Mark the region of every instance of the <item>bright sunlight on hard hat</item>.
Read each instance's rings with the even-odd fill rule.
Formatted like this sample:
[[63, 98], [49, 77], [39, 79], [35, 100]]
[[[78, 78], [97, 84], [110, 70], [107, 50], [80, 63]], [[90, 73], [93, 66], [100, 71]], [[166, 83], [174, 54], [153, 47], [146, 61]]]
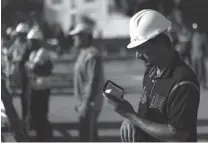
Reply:
[[24, 23], [19, 23], [16, 28], [17, 29], [15, 29], [17, 33], [27, 33], [29, 31], [29, 27], [28, 24]]
[[129, 32], [131, 41], [128, 45], [127, 48], [133, 48], [142, 44], [152, 38], [165, 31], [170, 26], [171, 22], [158, 12], [154, 10], [148, 9], [144, 9], [146, 10], [142, 10], [137, 13], [130, 19], [129, 28]]
[[35, 28], [33, 29], [31, 29], [28, 34], [27, 37], [27, 39], [33, 39], [42, 40], [43, 38], [43, 34], [42, 33], [39, 29]]

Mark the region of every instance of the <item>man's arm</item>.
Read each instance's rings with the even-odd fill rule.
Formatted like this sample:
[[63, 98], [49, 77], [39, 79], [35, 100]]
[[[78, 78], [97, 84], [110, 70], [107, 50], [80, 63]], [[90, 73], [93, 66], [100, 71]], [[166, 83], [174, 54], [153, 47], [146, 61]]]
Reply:
[[162, 124], [154, 122], [151, 121], [146, 119], [142, 118], [139, 116], [135, 114], [130, 114], [129, 116], [129, 120], [131, 120], [131, 122], [137, 126], [142, 130], [148, 134], [162, 141], [181, 141], [185, 139], [182, 139], [187, 137], [187, 132], [177, 130], [177, 132], [171, 130], [169, 125], [167, 124]]
[[99, 63], [98, 59], [99, 60], [98, 56], [93, 56], [92, 58], [87, 61], [87, 71], [88, 83], [86, 91], [86, 96], [85, 94], [86, 99], [85, 100], [85, 104], [88, 104], [92, 102], [92, 100], [93, 102], [96, 96], [97, 85], [99, 84], [98, 81], [98, 76], [100, 75], [95, 75], [100, 73], [99, 70]]
[[178, 87], [175, 92], [174, 91], [169, 107], [171, 108], [168, 112], [168, 117], [169, 123], [167, 124], [162, 124], [158, 123], [142, 118], [139, 116], [135, 114], [130, 113], [128, 116], [129, 120], [130, 120], [142, 130], [152, 136], [162, 141], [185, 141], [187, 138], [191, 129], [195, 124], [197, 120], [197, 116], [199, 101], [199, 91], [194, 87], [190, 85], [185, 85]]

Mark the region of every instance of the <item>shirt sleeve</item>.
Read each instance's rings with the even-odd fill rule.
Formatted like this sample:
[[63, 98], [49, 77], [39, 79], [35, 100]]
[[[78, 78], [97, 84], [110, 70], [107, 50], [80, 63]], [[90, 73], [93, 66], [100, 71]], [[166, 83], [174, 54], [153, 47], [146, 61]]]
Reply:
[[175, 91], [170, 95], [171, 97], [168, 103], [169, 103], [168, 108], [169, 106], [168, 116], [169, 128], [170, 126], [172, 130], [177, 130], [179, 129], [185, 131], [190, 131], [191, 128], [193, 128], [193, 126], [196, 126], [198, 110], [199, 103], [200, 97], [200, 92], [198, 88], [192, 85], [188, 84], [183, 84], [185, 85], [181, 85], [175, 89]]

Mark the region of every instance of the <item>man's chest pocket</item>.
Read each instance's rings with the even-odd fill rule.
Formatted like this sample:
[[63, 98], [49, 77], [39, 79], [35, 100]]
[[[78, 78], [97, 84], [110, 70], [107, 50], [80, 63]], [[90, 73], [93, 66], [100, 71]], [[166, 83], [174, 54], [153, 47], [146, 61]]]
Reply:
[[152, 112], [156, 112], [161, 114], [165, 114], [166, 110], [166, 106], [165, 102], [166, 100], [166, 96], [162, 96], [156, 93], [154, 93], [153, 92], [152, 97], [149, 102], [149, 103], [148, 107], [149, 105], [149, 110]]

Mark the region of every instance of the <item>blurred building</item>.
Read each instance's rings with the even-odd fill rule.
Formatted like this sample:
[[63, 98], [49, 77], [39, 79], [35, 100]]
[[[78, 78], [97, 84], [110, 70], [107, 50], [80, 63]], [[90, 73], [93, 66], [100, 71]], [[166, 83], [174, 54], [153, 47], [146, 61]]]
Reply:
[[106, 23], [106, 22], [108, 15], [109, 4], [109, 0], [44, 0], [44, 18], [51, 24], [56, 23], [60, 24], [64, 32], [67, 33], [71, 27], [72, 28], [74, 26], [77, 20], [77, 18], [80, 14], [84, 14], [90, 17], [95, 20], [98, 25], [100, 26]]

